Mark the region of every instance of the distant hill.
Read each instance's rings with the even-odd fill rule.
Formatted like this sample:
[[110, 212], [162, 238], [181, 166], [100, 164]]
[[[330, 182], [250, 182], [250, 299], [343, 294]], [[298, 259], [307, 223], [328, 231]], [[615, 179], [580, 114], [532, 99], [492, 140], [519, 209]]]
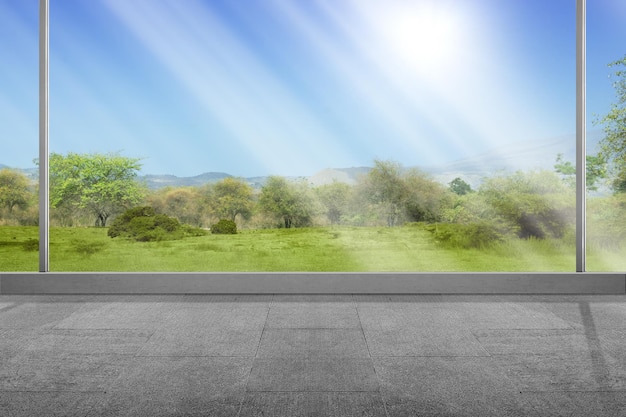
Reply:
[[141, 181], [145, 182], [149, 189], [157, 189], [172, 186], [170, 187], [193, 186], [198, 186], [219, 181], [225, 178], [232, 177], [230, 174], [217, 172], [208, 172], [196, 176], [188, 177], [178, 177], [174, 175], [147, 175], [138, 177]]
[[360, 176], [365, 175], [372, 169], [369, 167], [351, 167], [353, 168], [334, 169], [330, 168], [320, 171], [307, 179], [309, 183], [314, 186], [319, 186], [333, 183], [334, 182], [340, 182], [352, 185], [356, 183], [359, 177]]
[[[481, 183], [484, 178], [500, 173], [507, 173], [519, 170], [547, 169], [552, 171], [558, 154], [562, 153], [566, 161], [575, 162], [575, 135], [568, 135], [549, 139], [529, 141], [505, 145], [476, 155], [437, 165], [408, 167], [417, 168], [429, 174], [436, 180], [446, 185], [455, 178], [460, 177], [475, 188]], [[198, 186], [219, 181], [225, 178], [237, 176], [228, 173], [218, 172], [209, 172], [189, 177], [180, 177], [173, 175], [143, 175], [138, 178], [145, 182], [149, 189], [157, 189], [165, 187]], [[313, 186], [329, 184], [335, 181], [350, 184], [355, 184], [359, 177], [368, 173], [372, 167], [351, 167], [349, 168], [330, 168], [324, 169], [309, 177], [287, 177], [292, 180], [306, 179]], [[598, 143], [603, 136], [603, 131], [596, 130], [588, 133], [587, 138], [587, 146], [591, 154], [596, 152]], [[249, 185], [256, 189], [260, 189], [267, 180], [267, 176], [243, 178]], [[36, 182], [38, 168], [18, 169]], [[10, 168], [1, 163], [0, 168]]]
[[30, 180], [34, 181], [38, 181], [38, 178], [39, 172], [38, 168], [17, 168], [2, 164], [0, 164], [0, 169], [6, 169], [4, 168], [14, 169], [22, 173], [27, 176]]

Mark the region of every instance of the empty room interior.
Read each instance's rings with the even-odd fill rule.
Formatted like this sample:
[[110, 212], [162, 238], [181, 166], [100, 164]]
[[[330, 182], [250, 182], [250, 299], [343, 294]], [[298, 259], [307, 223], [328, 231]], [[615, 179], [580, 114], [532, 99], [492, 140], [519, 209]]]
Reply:
[[626, 416], [626, 4], [621, 0], [336, 0], [178, 0], [0, 0], [0, 416], [355, 416], [573, 416]]

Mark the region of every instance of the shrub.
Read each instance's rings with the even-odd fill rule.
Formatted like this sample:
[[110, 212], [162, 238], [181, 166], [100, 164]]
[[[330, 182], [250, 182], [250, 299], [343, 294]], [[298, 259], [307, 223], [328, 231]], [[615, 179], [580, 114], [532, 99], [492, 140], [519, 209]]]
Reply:
[[472, 223], [468, 224], [448, 223], [441, 223], [426, 226], [425, 229], [431, 232], [435, 240], [443, 245], [451, 247], [470, 248], [485, 248], [504, 240], [504, 236], [502, 232], [493, 225], [486, 223]]
[[115, 219], [107, 233], [111, 237], [125, 237], [140, 241], [151, 241], [174, 240], [183, 238], [185, 234], [182, 226], [176, 219], [163, 214], [157, 214], [153, 208], [148, 206], [131, 208]]
[[237, 234], [237, 227], [235, 221], [225, 219], [221, 219], [215, 224], [211, 228], [211, 232], [214, 234]]

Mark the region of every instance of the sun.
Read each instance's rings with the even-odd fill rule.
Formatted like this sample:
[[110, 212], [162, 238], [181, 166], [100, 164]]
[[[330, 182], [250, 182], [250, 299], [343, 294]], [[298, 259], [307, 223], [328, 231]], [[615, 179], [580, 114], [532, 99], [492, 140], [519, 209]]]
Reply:
[[459, 30], [459, 20], [454, 10], [434, 3], [413, 2], [417, 4], [396, 5], [382, 10], [378, 20], [378, 30], [383, 46], [387, 48], [392, 58], [407, 66], [413, 71], [429, 73], [438, 71], [450, 64], [459, 46], [460, 41]]

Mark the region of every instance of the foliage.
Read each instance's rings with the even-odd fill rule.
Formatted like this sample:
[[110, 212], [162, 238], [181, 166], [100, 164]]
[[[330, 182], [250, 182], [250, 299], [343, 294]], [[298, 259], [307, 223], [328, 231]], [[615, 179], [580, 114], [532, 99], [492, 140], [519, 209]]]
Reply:
[[364, 189], [363, 191], [371, 203], [375, 204], [381, 211], [386, 219], [387, 225], [391, 227], [397, 224], [405, 212], [405, 207], [408, 196], [407, 188], [402, 177], [402, 167], [399, 163], [392, 161], [375, 160], [373, 168], [364, 179]]
[[613, 248], [621, 248], [626, 247], [626, 206], [626, 193], [619, 193], [608, 197], [600, 198], [589, 198], [587, 204], [587, 241], [589, 245], [600, 249]]
[[211, 226], [211, 234], [237, 234], [237, 226], [235, 222], [231, 220], [227, 219], [222, 219], [217, 223]]
[[182, 223], [201, 227], [203, 218], [202, 196], [200, 190], [196, 187], [179, 187], [177, 188], [167, 187], [150, 194], [146, 199], [147, 203], [158, 212], [176, 218]]
[[542, 238], [550, 237], [557, 238], [563, 237], [574, 223], [575, 211], [575, 200], [573, 190], [566, 186], [555, 173], [547, 171], [538, 171], [536, 172], [518, 172], [509, 176], [494, 177], [487, 179], [480, 188], [479, 194], [493, 209], [495, 214], [510, 224], [513, 229], [520, 238], [527, 238], [531, 237]]
[[270, 176], [262, 188], [259, 199], [259, 207], [262, 213], [273, 216], [281, 221], [285, 228], [298, 227], [302, 227], [310, 225], [316, 208], [313, 199], [309, 193], [308, 185], [301, 183], [289, 183], [285, 178], [277, 176]]
[[331, 224], [339, 224], [344, 216], [347, 214], [349, 203], [350, 203], [352, 187], [347, 184], [335, 181], [331, 183], [319, 186], [314, 189], [317, 197], [321, 203], [325, 212], [327, 218]]
[[610, 68], [615, 68], [613, 85], [616, 91], [617, 98], [617, 102], [612, 104], [610, 111], [602, 118], [595, 122], [603, 125], [605, 136], [600, 143], [600, 149], [599, 156], [609, 164], [610, 171], [613, 175], [612, 186], [615, 192], [621, 193], [626, 192], [626, 55], [621, 59], [608, 64]]
[[401, 224], [404, 220], [413, 221], [423, 221], [432, 222], [440, 220], [442, 211], [446, 207], [452, 204], [453, 199], [450, 192], [440, 184], [430, 178], [425, 174], [415, 169], [405, 170], [399, 163], [392, 161], [383, 161], [375, 160], [375, 166], [361, 182], [359, 192], [365, 196], [367, 202], [372, 205], [382, 214], [386, 221], [387, 226], [393, 226]]
[[459, 177], [457, 177], [449, 183], [449, 190], [454, 193], [461, 196], [469, 193], [473, 192], [472, 188], [471, 188], [470, 184], [469, 184]]
[[238, 215], [246, 219], [251, 216], [254, 202], [253, 197], [252, 188], [243, 180], [229, 177], [217, 182], [213, 187], [212, 210], [219, 218], [226, 218], [234, 222]]
[[149, 241], [172, 240], [180, 239], [184, 237], [184, 231], [177, 219], [168, 216], [164, 214], [156, 214], [154, 208], [147, 206], [137, 207], [128, 210], [114, 220], [107, 233], [111, 238], [120, 237], [124, 237], [133, 239], [137, 241]]
[[85, 154], [69, 153], [65, 155], [52, 153], [49, 160], [50, 178], [50, 204], [52, 208], [64, 210], [68, 214], [83, 210], [95, 217], [95, 225], [104, 227], [109, 218], [141, 202], [144, 196], [144, 190], [136, 180], [137, 174], [141, 166], [138, 159], [125, 157], [115, 153], [109, 154]]
[[427, 175], [416, 170], [410, 170], [405, 174], [403, 179], [406, 189], [405, 214], [409, 221], [418, 221], [433, 222], [440, 221], [442, 217], [442, 213], [445, 208], [452, 206], [453, 202], [453, 194], [442, 185], [428, 177]]
[[25, 175], [15, 170], [5, 168], [0, 170], [0, 219], [3, 224], [12, 224], [30, 225], [37, 224], [37, 214], [36, 193], [32, 191], [33, 186]]
[[17, 171], [6, 168], [0, 170], [0, 206], [6, 208], [10, 214], [16, 206], [25, 209], [28, 205], [31, 193], [29, 181], [25, 175]]
[[465, 248], [476, 248], [481, 249], [491, 247], [500, 242], [504, 241], [504, 235], [496, 226], [490, 223], [483, 222], [479, 223], [460, 224], [456, 223], [439, 223], [426, 226], [426, 230], [430, 231], [436, 241], [448, 247]]
[[[607, 178], [607, 165], [602, 156], [596, 155], [586, 155], [586, 187], [587, 191], [598, 191], [598, 183], [602, 180]], [[576, 167], [569, 161], [565, 161], [562, 153], [559, 153], [556, 158], [556, 162], [554, 166], [555, 172], [561, 175], [565, 183], [574, 189], [576, 185]]]

